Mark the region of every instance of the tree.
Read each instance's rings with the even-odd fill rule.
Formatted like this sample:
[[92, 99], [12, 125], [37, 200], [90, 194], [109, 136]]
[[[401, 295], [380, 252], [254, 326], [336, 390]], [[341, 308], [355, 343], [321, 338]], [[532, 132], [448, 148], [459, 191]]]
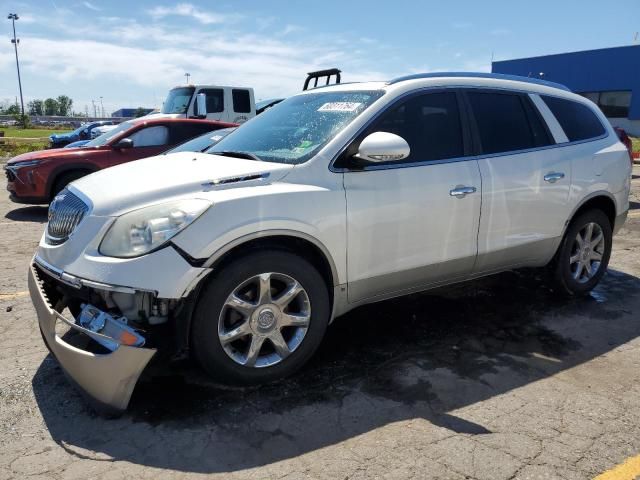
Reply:
[[8, 115], [19, 115], [21, 114], [19, 105], [17, 104], [11, 104], [5, 109], [4, 113]]
[[57, 103], [58, 107], [57, 110], [57, 114], [61, 116], [66, 116], [70, 114], [73, 101], [72, 99], [65, 95], [61, 95], [57, 97]]
[[44, 113], [44, 103], [42, 100], [36, 99], [37, 100], [33, 100], [28, 103], [28, 111], [29, 115], [43, 115]]
[[135, 112], [134, 115], [134, 117], [141, 117], [146, 115], [146, 110], [142, 107], [138, 107]]
[[47, 98], [44, 102], [44, 114], [49, 116], [56, 115], [58, 112], [58, 104], [56, 100], [52, 98]]

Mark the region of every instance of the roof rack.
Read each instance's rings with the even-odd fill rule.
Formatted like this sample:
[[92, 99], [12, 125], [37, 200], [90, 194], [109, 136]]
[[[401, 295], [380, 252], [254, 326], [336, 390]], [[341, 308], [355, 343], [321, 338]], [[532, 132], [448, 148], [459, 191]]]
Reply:
[[451, 77], [464, 78], [486, 78], [495, 79], [516, 81], [546, 86], [561, 89], [567, 91], [571, 91], [569, 88], [562, 84], [540, 79], [507, 74], [472, 72], [435, 72], [433, 73], [422, 73], [398, 77], [388, 82], [389, 85], [409, 80], [435, 78]]
[[308, 73], [303, 87], [303, 91], [308, 90], [311, 80], [315, 80], [314, 83], [313, 88], [318, 87], [318, 80], [321, 78], [326, 78], [325, 86], [329, 84], [332, 76], [336, 77], [335, 85], [341, 83], [341, 70], [334, 68], [331, 69], [321, 70]]

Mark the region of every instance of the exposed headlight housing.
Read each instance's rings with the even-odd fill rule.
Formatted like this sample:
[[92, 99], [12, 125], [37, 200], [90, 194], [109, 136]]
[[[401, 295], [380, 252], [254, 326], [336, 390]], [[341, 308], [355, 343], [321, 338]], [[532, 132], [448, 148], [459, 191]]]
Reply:
[[41, 163], [42, 160], [24, 160], [26, 161], [21, 161], [12, 163], [7, 165], [8, 170], [9, 169], [19, 169], [19, 168], [35, 166]]
[[117, 218], [105, 235], [99, 248], [100, 253], [107, 256], [123, 258], [129, 258], [141, 256], [165, 245], [169, 240], [199, 217], [211, 206], [211, 202], [201, 199], [184, 200], [155, 205], [129, 212]]

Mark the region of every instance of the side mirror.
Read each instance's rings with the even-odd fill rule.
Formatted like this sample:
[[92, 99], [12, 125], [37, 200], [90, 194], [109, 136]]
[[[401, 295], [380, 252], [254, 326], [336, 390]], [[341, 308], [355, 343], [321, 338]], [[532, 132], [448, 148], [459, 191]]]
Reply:
[[133, 140], [129, 138], [123, 138], [113, 145], [114, 148], [119, 149], [126, 149], [131, 148], [135, 145], [134, 144]]
[[379, 162], [398, 161], [407, 158], [410, 154], [410, 146], [402, 137], [388, 132], [374, 132], [362, 140], [359, 147], [358, 152], [354, 157], [358, 159], [373, 162]]
[[200, 93], [196, 95], [196, 109], [197, 111], [195, 112], [197, 117], [205, 118], [207, 114], [206, 97], [205, 93]]

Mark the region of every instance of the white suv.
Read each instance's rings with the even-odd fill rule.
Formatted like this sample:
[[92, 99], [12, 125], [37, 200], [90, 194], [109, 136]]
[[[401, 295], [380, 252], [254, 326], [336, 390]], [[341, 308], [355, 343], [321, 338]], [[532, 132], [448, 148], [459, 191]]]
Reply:
[[[48, 224], [30, 270], [30, 288], [45, 341], [66, 372], [101, 407], [124, 410], [140, 374], [158, 348], [174, 355], [191, 353], [208, 373], [222, 381], [245, 384], [264, 382], [292, 373], [312, 356], [332, 319], [360, 305], [519, 267], [550, 267], [557, 291], [571, 295], [585, 294], [596, 285], [606, 270], [614, 234], [626, 220], [631, 167], [627, 151], [596, 105], [559, 85], [517, 77], [483, 74], [424, 74], [382, 82], [344, 84], [313, 89], [289, 98], [241, 127], [204, 153], [179, 153], [138, 161], [101, 171], [74, 182], [51, 203]], [[56, 322], [72, 330], [64, 336], [56, 332]]]

